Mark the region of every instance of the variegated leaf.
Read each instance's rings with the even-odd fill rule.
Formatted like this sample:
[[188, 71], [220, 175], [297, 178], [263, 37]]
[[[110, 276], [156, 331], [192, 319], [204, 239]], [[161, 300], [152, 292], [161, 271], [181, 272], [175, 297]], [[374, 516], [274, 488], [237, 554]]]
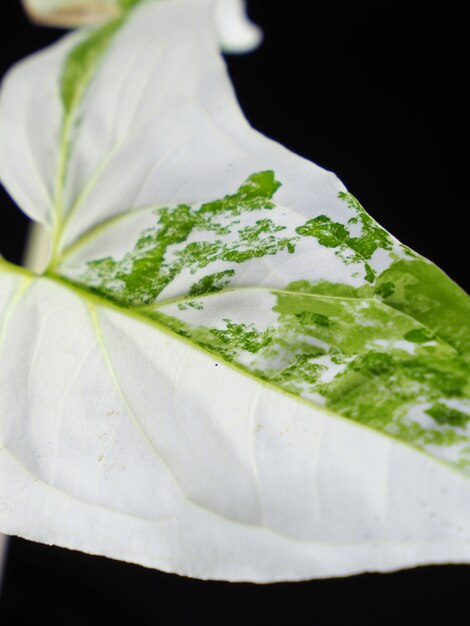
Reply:
[[20, 207], [50, 230], [50, 261], [42, 277], [1, 262], [0, 271], [1, 360], [0, 530], [201, 578], [262, 581], [299, 579], [469, 559], [470, 461], [469, 298], [434, 265], [402, 245], [374, 221], [335, 176], [293, 154], [252, 130], [239, 110], [218, 51], [219, 39], [213, 18], [217, 3], [207, 0], [147, 1], [93, 31], [80, 31], [19, 65], [6, 80], [0, 100], [0, 176]]

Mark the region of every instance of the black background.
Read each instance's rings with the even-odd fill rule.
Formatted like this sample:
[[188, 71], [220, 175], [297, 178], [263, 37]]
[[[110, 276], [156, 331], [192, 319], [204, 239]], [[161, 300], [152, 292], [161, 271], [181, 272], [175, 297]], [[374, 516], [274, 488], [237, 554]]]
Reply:
[[[254, 127], [300, 154], [335, 172], [379, 222], [405, 243], [441, 266], [451, 277], [468, 290], [468, 263], [467, 192], [464, 166], [468, 141], [463, 90], [466, 82], [464, 5], [449, 3], [433, 7], [427, 3], [382, 2], [280, 2], [249, 0], [250, 15], [266, 32], [263, 47], [249, 55], [226, 58], [242, 108]], [[427, 567], [384, 575], [367, 574], [351, 578], [264, 586], [195, 581], [101, 558], [13, 539], [10, 544], [0, 609], [0, 624], [17, 624], [22, 619], [46, 619], [49, 625], [103, 624], [103, 620], [121, 619], [123, 624], [224, 623], [228, 618], [249, 624], [264, 621], [331, 625], [352, 623], [377, 624], [385, 618], [406, 623], [411, 617], [453, 619], [465, 608], [470, 580], [470, 566]], [[16, 1], [9, 0], [9, 13], [2, 4], [0, 16], [1, 74], [14, 62], [56, 40], [60, 31], [30, 26]], [[19, 262], [28, 221], [1, 190], [0, 195], [0, 252], [10, 260]]]

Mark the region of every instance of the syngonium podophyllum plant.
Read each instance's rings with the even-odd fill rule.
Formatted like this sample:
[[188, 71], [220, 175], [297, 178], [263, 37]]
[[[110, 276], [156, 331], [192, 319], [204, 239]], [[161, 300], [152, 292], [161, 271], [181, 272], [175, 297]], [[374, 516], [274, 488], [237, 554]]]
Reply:
[[[230, 30], [233, 47], [255, 40], [257, 31], [228, 28], [223, 16], [241, 6], [214, 0], [150, 0], [141, 2], [93, 2], [94, 7], [112, 6], [112, 21], [77, 31], [18, 65], [6, 78], [0, 97], [0, 179], [21, 208], [49, 231], [50, 251], [47, 269], [39, 276], [0, 260], [0, 421], [0, 528], [4, 532], [202, 578], [267, 581], [342, 575], [368, 570], [385, 571], [421, 563], [470, 560], [470, 380], [470, 299], [433, 264], [401, 244], [373, 220], [336, 177], [251, 130], [239, 109], [218, 51]], [[29, 0], [37, 15], [72, 15], [65, 0]]]

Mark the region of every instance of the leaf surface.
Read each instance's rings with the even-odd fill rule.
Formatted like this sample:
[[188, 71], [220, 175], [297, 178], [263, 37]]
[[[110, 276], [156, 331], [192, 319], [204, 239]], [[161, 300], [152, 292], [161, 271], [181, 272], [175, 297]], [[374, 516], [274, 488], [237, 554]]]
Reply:
[[219, 54], [213, 1], [177, 0], [168, 3], [148, 2], [94, 30], [80, 31], [19, 65], [7, 78], [0, 99], [0, 176], [22, 209], [50, 230], [50, 264], [42, 278], [0, 263], [0, 343], [1, 494], [0, 523], [3, 531], [198, 577], [264, 581], [308, 578], [469, 559], [470, 306], [468, 296], [435, 266], [401, 244], [374, 221], [335, 176], [293, 154], [251, 129], [239, 110]]

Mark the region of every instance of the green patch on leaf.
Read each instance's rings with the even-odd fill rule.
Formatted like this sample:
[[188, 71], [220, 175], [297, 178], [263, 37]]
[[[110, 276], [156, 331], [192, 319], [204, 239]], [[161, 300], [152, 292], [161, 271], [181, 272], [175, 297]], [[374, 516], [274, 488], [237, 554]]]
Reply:
[[[374, 288], [368, 285], [363, 298], [359, 289], [324, 281], [315, 284], [299, 281], [289, 285], [287, 291], [271, 292], [275, 299], [273, 311], [277, 314], [277, 321], [266, 330], [258, 329], [256, 323], [235, 323], [228, 318], [222, 319], [225, 329], [204, 325], [202, 316], [200, 324], [186, 323], [183, 311], [178, 322], [187, 338], [255, 376], [285, 391], [322, 404], [334, 412], [423, 449], [430, 445], [443, 448], [458, 447], [453, 463], [464, 463], [466, 458], [461, 448], [465, 439], [456, 429], [463, 424], [463, 413], [441, 404], [443, 400], [470, 400], [470, 365], [452, 347], [414, 319], [390, 306], [373, 296]], [[423, 402], [433, 406], [430, 415], [443, 417], [434, 428], [423, 425], [415, 413], [422, 414]], [[203, 299], [205, 307], [210, 306], [212, 299]], [[164, 306], [161, 310], [167, 315], [173, 314]], [[236, 290], [225, 296], [237, 298]], [[255, 299], [251, 305], [255, 309], [260, 308]], [[259, 297], [255, 290], [251, 293], [253, 298]]]
[[[175, 207], [156, 209], [157, 225], [142, 232], [132, 250], [118, 260], [108, 257], [89, 262], [87, 272], [79, 279], [94, 290], [126, 306], [145, 305], [154, 302], [161, 292], [184, 271], [194, 274], [216, 263], [239, 264], [268, 255], [274, 255], [284, 250], [291, 254], [295, 251], [296, 237], [280, 236], [286, 227], [268, 218], [259, 219], [252, 225], [240, 227], [239, 217], [244, 213], [274, 209], [272, 197], [280, 185], [271, 170], [253, 174], [242, 184], [236, 193], [228, 195], [221, 199], [193, 206], [183, 204]], [[221, 271], [213, 272], [200, 278], [191, 288], [190, 295], [202, 295], [228, 287], [236, 269], [229, 267]]]
[[216, 292], [221, 290], [228, 286], [232, 277], [234, 276], [235, 272], [234, 270], [228, 270], [219, 272], [205, 276], [191, 287], [189, 293], [190, 296], [202, 295]]
[[210, 333], [225, 345], [229, 345], [231, 349], [246, 351], [252, 353], [256, 353], [271, 342], [272, 338], [272, 329], [268, 329], [262, 332], [257, 329], [253, 324], [240, 324], [234, 323], [227, 319], [223, 319], [226, 325], [226, 329], [222, 330], [216, 329], [210, 329]]
[[385, 303], [417, 320], [460, 352], [462, 356], [470, 361], [470, 301], [466, 293], [448, 278], [439, 268], [422, 258], [400, 259], [395, 262], [377, 278], [376, 289], [390, 283], [394, 283], [394, 291], [382, 295]]
[[[209, 202], [155, 209], [156, 224], [141, 232], [133, 248], [119, 259], [108, 257], [89, 262], [87, 272], [79, 278], [90, 289], [126, 307], [143, 306], [147, 315], [201, 348], [281, 390], [320, 404], [336, 413], [419, 447], [458, 447], [452, 463], [465, 464], [470, 454], [463, 453], [462, 433], [455, 430], [462, 422], [443, 402], [470, 399], [468, 353], [461, 349], [467, 345], [469, 310], [467, 297], [438, 270], [425, 260], [396, 248], [392, 238], [366, 214], [359, 203], [350, 194], [339, 194], [354, 213], [345, 224], [330, 219], [326, 214], [316, 216], [293, 229], [278, 221], [273, 197], [280, 185], [272, 171], [254, 173], [233, 193]], [[283, 290], [270, 292], [275, 300], [265, 314], [270, 320], [274, 312], [277, 321], [261, 328], [250, 319], [240, 320], [238, 311], [217, 306], [218, 298], [238, 297], [237, 265], [279, 253], [295, 254], [300, 237], [313, 237], [320, 246], [333, 249], [345, 264], [362, 263], [365, 282], [356, 286], [338, 281], [302, 279], [290, 282]], [[424, 404], [447, 411], [448, 420], [435, 418], [436, 426], [432, 428], [421, 423]], [[170, 298], [166, 305], [164, 290], [178, 280], [185, 284], [194, 274], [195, 278], [180, 299]], [[372, 258], [377, 250], [389, 251], [389, 265], [381, 274], [372, 267]], [[243, 294], [243, 310], [258, 291], [254, 285]], [[211, 306], [216, 306], [216, 318], [211, 318]], [[255, 312], [260, 309], [256, 302], [250, 305]]]
[[376, 287], [375, 292], [375, 294], [384, 298], [386, 298], [390, 296], [394, 293], [395, 287], [394, 283], [390, 282], [384, 282]]
[[310, 311], [306, 311], [295, 314], [297, 318], [301, 323], [301, 324], [322, 326], [325, 327], [330, 327], [332, 323], [328, 316]]
[[357, 214], [348, 220], [348, 225], [360, 224], [361, 234], [355, 236], [351, 234], [351, 230], [345, 225], [334, 221], [326, 215], [317, 216], [295, 230], [303, 237], [314, 237], [321, 246], [338, 249], [336, 253], [345, 263], [362, 263], [365, 271], [364, 279], [371, 284], [376, 276], [376, 272], [368, 262], [378, 249], [391, 250], [393, 245], [390, 235], [371, 218], [356, 199], [349, 193], [341, 192], [337, 195], [349, 205]]
[[425, 413], [431, 416], [437, 423], [458, 427], [465, 427], [470, 420], [470, 415], [439, 402], [432, 405], [432, 407], [425, 411]]
[[63, 71], [61, 85], [61, 95], [65, 116], [67, 117], [77, 105], [83, 96], [83, 94], [94, 74], [97, 66], [107, 49], [112, 39], [123, 23], [123, 18], [118, 18], [97, 29], [74, 48], [68, 56]]
[[408, 341], [415, 343], [425, 343], [434, 339], [434, 333], [428, 329], [424, 328], [420, 328], [418, 329], [414, 329], [408, 332], [403, 337]]

